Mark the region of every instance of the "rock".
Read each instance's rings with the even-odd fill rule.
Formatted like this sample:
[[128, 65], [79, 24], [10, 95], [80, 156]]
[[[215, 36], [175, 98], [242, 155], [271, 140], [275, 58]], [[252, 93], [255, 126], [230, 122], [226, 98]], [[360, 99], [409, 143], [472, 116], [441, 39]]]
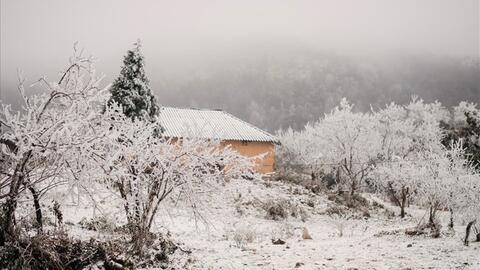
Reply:
[[286, 243], [284, 240], [280, 239], [275, 239], [277, 240], [272, 239], [272, 243], [275, 245], [282, 245]]
[[408, 244], [407, 247], [412, 247], [414, 245], [412, 244]]
[[295, 268], [298, 268], [302, 266], [303, 265], [305, 264], [301, 262], [297, 262], [295, 265]]
[[311, 240], [312, 238], [310, 234], [309, 233], [308, 229], [305, 227], [303, 229], [302, 238], [305, 239], [309, 239]]

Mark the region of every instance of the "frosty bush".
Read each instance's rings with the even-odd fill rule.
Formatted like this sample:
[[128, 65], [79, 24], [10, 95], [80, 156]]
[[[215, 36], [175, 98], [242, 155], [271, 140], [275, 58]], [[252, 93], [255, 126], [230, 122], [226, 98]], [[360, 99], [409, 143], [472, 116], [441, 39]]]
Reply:
[[308, 216], [305, 210], [297, 203], [286, 199], [279, 198], [277, 199], [270, 199], [263, 203], [263, 208], [266, 212], [266, 218], [274, 220], [284, 220], [291, 216], [292, 217], [299, 218], [303, 220], [307, 220]]
[[266, 215], [267, 218], [275, 220], [280, 220], [288, 218], [290, 211], [290, 205], [288, 201], [286, 200], [278, 200], [270, 199], [264, 203], [263, 207], [265, 210], [267, 214]]
[[248, 226], [244, 225], [240, 225], [234, 229], [232, 240], [233, 239], [237, 247], [242, 248], [246, 246], [247, 244], [252, 243], [258, 238], [258, 234], [254, 227], [250, 225]]
[[295, 234], [295, 229], [292, 224], [286, 221], [284, 221], [279, 224], [275, 224], [275, 225], [272, 230], [271, 235], [271, 239], [288, 239], [294, 236]]
[[105, 232], [113, 232], [116, 227], [116, 224], [111, 220], [104, 216], [100, 216], [89, 219], [85, 218], [85, 217], [80, 220], [78, 224], [80, 225], [80, 227], [87, 230]]

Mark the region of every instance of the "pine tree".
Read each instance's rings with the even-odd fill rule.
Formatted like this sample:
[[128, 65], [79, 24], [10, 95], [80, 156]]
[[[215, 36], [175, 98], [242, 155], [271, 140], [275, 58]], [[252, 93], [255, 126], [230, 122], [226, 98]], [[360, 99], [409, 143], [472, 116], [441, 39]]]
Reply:
[[149, 86], [149, 82], [146, 76], [144, 68], [144, 57], [140, 51], [140, 41], [136, 41], [134, 50], [129, 50], [123, 61], [124, 65], [121, 70], [120, 75], [114, 82], [110, 89], [111, 97], [108, 103], [109, 105], [115, 102], [122, 106], [124, 114], [130, 118], [143, 120], [154, 121], [155, 116], [158, 115], [159, 108]]

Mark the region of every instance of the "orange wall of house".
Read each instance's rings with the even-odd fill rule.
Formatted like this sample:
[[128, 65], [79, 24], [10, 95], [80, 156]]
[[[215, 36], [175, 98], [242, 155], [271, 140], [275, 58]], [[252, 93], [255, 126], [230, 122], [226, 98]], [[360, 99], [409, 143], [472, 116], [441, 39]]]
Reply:
[[269, 173], [274, 172], [275, 156], [274, 152], [275, 148], [273, 143], [269, 142], [257, 142], [235, 141], [225, 141], [221, 143], [224, 145], [231, 145], [232, 149], [238, 151], [241, 155], [251, 157], [257, 156], [266, 153], [266, 155], [261, 159], [256, 159], [256, 171], [260, 173]]
[[[229, 145], [235, 150], [239, 152], [242, 156], [252, 157], [267, 153], [262, 159], [257, 159], [255, 168], [257, 172], [263, 174], [270, 173], [274, 172], [275, 160], [275, 148], [273, 142], [258, 142], [240, 141], [236, 141], [230, 140], [228, 141], [222, 141], [221, 144], [225, 146]], [[176, 138], [172, 138], [172, 143], [177, 143], [178, 139]]]

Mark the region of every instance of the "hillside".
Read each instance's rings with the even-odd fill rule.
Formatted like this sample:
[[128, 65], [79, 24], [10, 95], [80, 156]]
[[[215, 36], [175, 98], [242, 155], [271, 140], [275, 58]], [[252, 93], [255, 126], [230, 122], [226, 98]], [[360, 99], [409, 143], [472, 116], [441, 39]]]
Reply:
[[[414, 207], [407, 210], [411, 214], [402, 220], [391, 212], [397, 209], [367, 194], [365, 196], [380, 203], [369, 207], [368, 215], [358, 211], [350, 210], [328, 199], [326, 195], [318, 195], [297, 185], [259, 180], [253, 181], [239, 179], [229, 182], [224, 186], [202, 195], [200, 208], [203, 220], [194, 218], [190, 208], [180, 202], [170, 200], [162, 209], [155, 222], [154, 231], [171, 234], [173, 240], [179, 243], [182, 250], [177, 250], [171, 258], [173, 262], [170, 267], [179, 267], [183, 269], [479, 269], [480, 261], [478, 257], [479, 243], [473, 243], [468, 247], [463, 246], [462, 242], [464, 226], [457, 226], [453, 232], [446, 229], [440, 238], [432, 238], [426, 235], [408, 236], [405, 231], [416, 226], [425, 212]], [[112, 233], [113, 225], [123, 218], [112, 209], [116, 202], [114, 196], [107, 191], [101, 192], [97, 191], [97, 210], [92, 210], [89, 199], [81, 200], [80, 205], [65, 205], [63, 209], [68, 230], [73, 232], [78, 237], [85, 239], [92, 237], [103, 240], [121, 237], [118, 233]], [[285, 219], [272, 220], [263, 206], [272, 202], [280, 202], [284, 199], [290, 203], [286, 210], [296, 209]], [[100, 232], [80, 228], [79, 221], [93, 218], [97, 220], [108, 220], [99, 224]], [[307, 228], [312, 239], [302, 239], [303, 228]], [[285, 240], [285, 244], [274, 245], [271, 240]], [[334, 209], [346, 209], [345, 214], [337, 215]], [[447, 223], [447, 212], [441, 215], [443, 225]], [[62, 194], [56, 194], [55, 199], [62, 199]], [[65, 201], [72, 202], [72, 198], [68, 197]], [[381, 208], [380, 204], [385, 204], [386, 209]], [[290, 215], [296, 211], [296, 218]]]
[[403, 103], [410, 101], [412, 95], [416, 95], [428, 102], [439, 101], [447, 108], [456, 105], [461, 101], [480, 102], [480, 67], [478, 59], [470, 58], [455, 58], [431, 55], [352, 56], [340, 55], [327, 52], [317, 52], [305, 50], [281, 49], [264, 50], [253, 48], [234, 56], [218, 56], [200, 65], [190, 64], [180, 71], [174, 72], [166, 68], [152, 67], [151, 82], [161, 104], [171, 106], [202, 108], [220, 108], [228, 111], [247, 121], [272, 132], [282, 128], [300, 129], [307, 122], [315, 121], [333, 108], [343, 96], [355, 103], [357, 111], [368, 111], [371, 107], [376, 108], [382, 107], [390, 102]]

